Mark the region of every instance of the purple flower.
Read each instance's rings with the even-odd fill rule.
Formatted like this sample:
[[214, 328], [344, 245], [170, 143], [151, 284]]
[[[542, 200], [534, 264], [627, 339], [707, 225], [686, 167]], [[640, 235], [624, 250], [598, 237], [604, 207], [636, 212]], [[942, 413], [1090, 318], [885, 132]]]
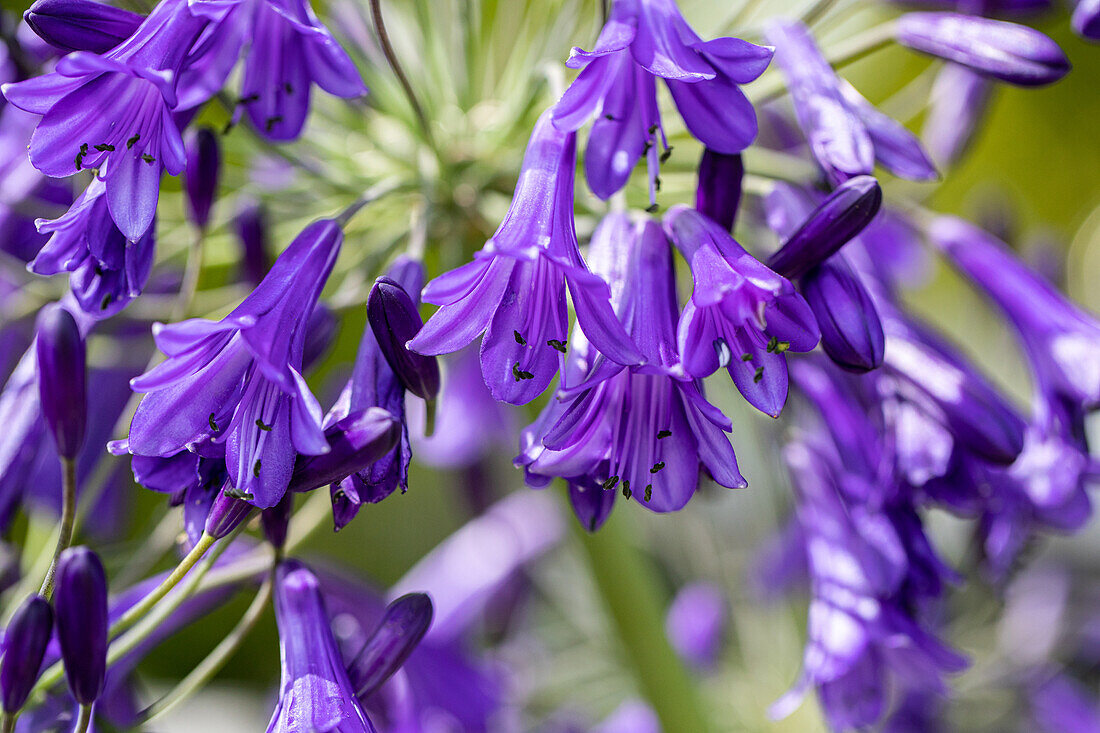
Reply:
[[899, 44], [961, 65], [987, 76], [1021, 86], [1041, 86], [1059, 80], [1070, 70], [1070, 63], [1057, 44], [1041, 32], [1020, 24], [969, 15], [950, 13], [916, 12], [902, 15], [896, 22], [895, 38]]
[[704, 670], [713, 667], [719, 653], [728, 621], [729, 609], [725, 596], [719, 587], [705, 582], [696, 582], [679, 589], [668, 610], [666, 618], [666, 632], [673, 647], [682, 658], [695, 667]]
[[256, 130], [270, 140], [282, 141], [296, 139], [303, 128], [310, 106], [311, 85], [316, 84], [329, 93], [342, 98], [359, 97], [367, 92], [355, 65], [316, 16], [307, 0], [194, 0], [189, 4], [195, 14], [211, 21], [213, 27], [198, 41], [180, 81], [181, 90], [180, 108], [189, 109], [202, 103], [219, 91], [246, 46], [240, 101]]
[[1015, 327], [1035, 376], [1037, 419], [1048, 429], [1056, 427], [1053, 422], [1064, 419], [1063, 430], [1075, 423], [1077, 415], [1100, 404], [1100, 325], [1095, 318], [1074, 304], [1007, 250], [1004, 245], [976, 227], [956, 218], [940, 217], [929, 226], [929, 238], [961, 271], [978, 285], [1005, 314]]
[[838, 254], [811, 271], [802, 279], [801, 290], [821, 330], [821, 344], [828, 357], [843, 368], [858, 372], [866, 372], [881, 367], [884, 358], [885, 338], [882, 325], [872, 299], [856, 272], [851, 268], [842, 254]]
[[[646, 507], [657, 512], [675, 511], [686, 505], [698, 487], [700, 466], [706, 469], [719, 484], [732, 488], [748, 485], [738, 471], [735, 455], [724, 432], [732, 430], [729, 420], [704, 398], [700, 384], [683, 374], [673, 331], [678, 308], [668, 239], [656, 223], [648, 220], [633, 227], [623, 213], [606, 217], [590, 244], [593, 267], [615, 284], [613, 299], [626, 331], [636, 340], [648, 361], [645, 366], [629, 369], [594, 358], [581, 338], [575, 336], [566, 375], [591, 369], [585, 383], [569, 388], [570, 401], [549, 404], [537, 423], [524, 432], [524, 451], [515, 461], [526, 468], [529, 482], [543, 486], [551, 476], [562, 476], [591, 494], [582, 497], [589, 502], [620, 487], [626, 499], [636, 492]], [[605, 515], [601, 501], [598, 510], [582, 506], [577, 516], [592, 530]], [[694, 216], [728, 237], [719, 226], [692, 211]]]
[[23, 15], [24, 20], [42, 39], [62, 52], [85, 51], [96, 53], [105, 53], [132, 36], [144, 19], [140, 14], [91, 0], [37, 0]]
[[705, 148], [699, 166], [695, 208], [728, 230], [732, 231], [741, 200], [744, 167], [741, 154], [724, 154]]
[[558, 131], [547, 112], [542, 114], [531, 136], [511, 207], [498, 230], [470, 263], [432, 280], [424, 290], [424, 300], [442, 306], [408, 344], [410, 350], [425, 354], [442, 354], [459, 350], [485, 330], [481, 348], [482, 373], [495, 399], [513, 404], [525, 404], [541, 394], [558, 371], [567, 339], [566, 285], [571, 294], [578, 321], [595, 348], [611, 360], [624, 365], [639, 364], [644, 359], [614, 316], [606, 283], [588, 270], [579, 253], [573, 217], [575, 134]]
[[266, 211], [260, 203], [248, 202], [242, 207], [233, 221], [233, 227], [241, 246], [240, 267], [240, 277], [246, 282], [256, 286], [261, 282], [271, 266], [271, 260]]
[[400, 421], [387, 411], [377, 407], [369, 407], [363, 410], [354, 412], [326, 427], [324, 434], [329, 450], [319, 455], [300, 455], [296, 461], [289, 489], [300, 492], [310, 491], [325, 485], [341, 482], [344, 478], [366, 469], [387, 455], [391, 449], [399, 444]]
[[787, 372], [785, 350], [800, 352], [812, 350], [818, 343], [820, 334], [809, 307], [787, 279], [772, 271], [751, 256], [723, 229], [691, 209], [676, 205], [665, 215], [664, 226], [671, 239], [689, 262], [694, 282], [693, 292], [680, 317], [678, 328], [678, 345], [685, 372], [694, 377], [704, 377], [725, 366], [742, 395], [756, 408], [774, 417], [780, 413], [787, 398]]
[[389, 605], [374, 632], [348, 666], [349, 677], [358, 696], [368, 698], [382, 686], [401, 666], [427, 632], [431, 624], [433, 613], [432, 601], [425, 593], [411, 593], [397, 599]]
[[129, 242], [111, 218], [104, 180], [95, 178], [65, 215], [52, 221], [38, 220], [39, 232], [51, 234], [50, 238], [29, 266], [32, 271], [42, 275], [70, 272], [70, 290], [84, 312], [97, 318], [107, 318], [119, 312], [141, 293], [149, 277], [155, 253], [155, 224], [149, 226], [145, 233], [135, 242]]
[[343, 234], [336, 221], [322, 220], [307, 226], [282, 254], [264, 281], [229, 315], [217, 322], [194, 318], [174, 325], [155, 324], [154, 339], [168, 359], [132, 382], [133, 390], [148, 393], [139, 405], [131, 425], [128, 450], [137, 455], [168, 456], [206, 441], [225, 445], [225, 462], [236, 493], [262, 509], [276, 505], [289, 484], [296, 454], [317, 455], [330, 451], [323, 432], [321, 409], [301, 375], [306, 323], [338, 255]]
[[808, 28], [798, 21], [774, 21], [767, 27], [767, 38], [779, 49], [776, 58], [786, 78], [799, 124], [807, 138], [814, 156], [834, 183], [855, 176], [871, 173], [876, 160], [897, 175], [915, 180], [928, 180], [936, 177], [936, 172], [916, 138], [897, 122], [877, 111], [856, 90], [839, 78], [821, 54]]
[[65, 550], [59, 558], [54, 602], [57, 619], [57, 633], [70, 689], [78, 703], [88, 706], [98, 698], [103, 688], [106, 665], [108, 623], [107, 580], [103, 566], [98, 556], [88, 548], [76, 547]]
[[[372, 288], [368, 297], [367, 307], [368, 319], [379, 348], [393, 372], [405, 390], [426, 401], [434, 400], [439, 390], [440, 379], [437, 361], [434, 357], [420, 355], [409, 351], [404, 345], [415, 336], [423, 326], [417, 305], [400, 283], [388, 277], [380, 277]], [[416, 262], [417, 276], [412, 292], [418, 294], [423, 282], [423, 266]]]
[[49, 602], [40, 596], [32, 595], [27, 598], [14, 613], [5, 630], [2, 646], [3, 656], [0, 660], [0, 699], [4, 712], [9, 714], [17, 712], [24, 704], [37, 679], [51, 634], [53, 622], [53, 615]]
[[1089, 40], [1095, 41], [1100, 40], [1100, 0], [1078, 0], [1074, 9], [1072, 17], [1072, 27], [1077, 34]]
[[214, 132], [209, 127], [201, 127], [187, 142], [187, 163], [184, 175], [184, 186], [187, 196], [188, 210], [193, 221], [201, 229], [205, 229], [209, 221], [211, 208], [216, 197], [220, 172], [220, 153], [218, 141]]
[[65, 177], [84, 169], [99, 169], [98, 176], [103, 180], [109, 212], [126, 239], [137, 242], [153, 224], [162, 169], [175, 176], [185, 167], [184, 145], [170, 111], [176, 105], [175, 81], [186, 53], [207, 22], [191, 14], [185, 0], [163, 0], [130, 38], [101, 56], [79, 50], [64, 57], [51, 74], [3, 87], [4, 96], [18, 107], [43, 116], [31, 139], [30, 154], [34, 166], [51, 177]]
[[771, 59], [772, 49], [733, 38], [720, 38], [704, 42], [690, 28], [672, 0], [620, 0], [612, 6], [611, 15], [591, 52], [574, 48], [566, 65], [583, 70], [553, 109], [554, 124], [563, 131], [574, 132], [598, 111], [600, 116], [593, 126], [585, 156], [586, 177], [593, 192], [603, 200], [623, 187], [639, 158], [646, 154], [649, 168], [651, 202], [655, 201], [658, 169], [658, 132], [665, 148], [664, 159], [671, 149], [664, 137], [656, 96], [656, 78], [663, 78], [689, 131], [710, 150], [731, 155], [743, 151], [757, 135], [757, 122], [752, 106], [739, 87], [761, 76]]
[[73, 316], [57, 303], [44, 307], [39, 313], [36, 330], [36, 347], [40, 404], [43, 416], [53, 436], [58, 455], [69, 460], [76, 458], [84, 442], [88, 411], [86, 387], [86, 351], [84, 339]]
[[275, 594], [275, 612], [279, 630], [282, 667], [279, 700], [267, 729], [269, 733], [290, 733], [302, 730], [347, 733], [355, 732], [372, 733], [375, 729], [357, 700], [335, 640], [317, 579], [307, 567], [297, 561], [285, 561], [276, 571]]
[[929, 111], [922, 132], [923, 140], [934, 160], [941, 165], [949, 165], [958, 160], [968, 147], [986, 114], [993, 86], [987, 78], [962, 65], [949, 63], [941, 69], [931, 90]]
[[661, 733], [660, 721], [652, 708], [643, 701], [634, 699], [624, 702], [594, 728], [594, 733]]

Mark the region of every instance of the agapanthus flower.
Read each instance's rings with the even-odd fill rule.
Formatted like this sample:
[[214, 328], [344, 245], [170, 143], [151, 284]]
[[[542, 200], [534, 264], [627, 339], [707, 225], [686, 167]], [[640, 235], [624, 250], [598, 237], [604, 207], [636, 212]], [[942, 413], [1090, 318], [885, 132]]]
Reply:
[[70, 272], [70, 289], [83, 310], [96, 318], [106, 318], [117, 313], [142, 292], [151, 271], [155, 253], [155, 224], [151, 224], [137, 241], [130, 242], [116, 225], [110, 214], [105, 182], [96, 177], [63, 216], [52, 221], [38, 220], [39, 232], [50, 234], [50, 238], [29, 266], [32, 271], [42, 275]]
[[1015, 327], [1035, 376], [1037, 418], [1048, 429], [1059, 428], [1056, 422], [1060, 421], [1062, 430], [1072, 429], [1080, 415], [1100, 404], [1100, 322], [1063, 296], [1047, 281], [1032, 271], [1001, 243], [976, 227], [957, 218], [940, 217], [929, 225], [929, 238], [959, 269], [979, 286], [1005, 314]]
[[143, 16], [127, 10], [91, 0], [36, 0], [23, 15], [24, 20], [39, 37], [62, 52], [85, 51], [96, 53], [105, 53], [130, 37], [144, 20]]
[[201, 229], [205, 229], [209, 222], [212, 205], [217, 196], [221, 159], [219, 144], [215, 134], [209, 127], [201, 127], [187, 140], [187, 162], [184, 174], [184, 189], [187, 195], [188, 212], [192, 221]]
[[699, 669], [708, 669], [714, 666], [721, 648], [728, 621], [729, 610], [725, 595], [719, 587], [707, 582], [696, 582], [685, 586], [678, 591], [669, 608], [666, 616], [665, 629], [673, 648], [686, 662]]
[[[718, 483], [731, 489], [747, 485], [738, 470], [734, 452], [724, 432], [733, 430], [730, 421], [703, 397], [701, 384], [683, 373], [674, 333], [677, 305], [670, 244], [655, 221], [632, 224], [625, 214], [610, 214], [593, 237], [590, 253], [594, 269], [615, 284], [613, 302], [626, 330], [639, 345], [648, 362], [643, 367], [627, 368], [596, 359], [579, 336], [570, 345], [571, 371], [591, 370], [584, 384], [573, 387], [570, 401], [550, 404], [537, 423], [524, 432], [524, 450], [515, 463], [524, 466], [530, 483], [546, 485], [550, 477], [560, 476], [603, 501], [619, 487], [627, 498], [636, 493], [645, 507], [662, 513], [685, 507], [698, 486], [700, 468], [705, 468]], [[577, 515], [593, 530], [606, 514], [580, 510]], [[706, 223], [728, 237], [718, 224]]]
[[17, 712], [23, 705], [37, 680], [53, 627], [53, 614], [49, 601], [36, 594], [25, 599], [13, 615], [6, 628], [2, 644], [3, 657], [0, 661], [0, 702], [5, 713], [9, 714]]
[[326, 733], [337, 731], [341, 733], [373, 733], [375, 729], [357, 700], [334, 637], [317, 578], [307, 567], [296, 561], [285, 561], [276, 571], [274, 603], [279, 630], [282, 671], [279, 700], [267, 729], [269, 733], [290, 733], [304, 730]]
[[268, 276], [242, 303], [220, 322], [194, 318], [174, 325], [154, 325], [154, 340], [169, 359], [131, 382], [135, 391], [147, 392], [135, 414], [130, 430], [128, 450], [140, 456], [169, 456], [207, 441], [225, 446], [225, 463], [236, 492], [263, 509], [277, 504], [289, 484], [296, 454], [316, 455], [328, 452], [319, 405], [300, 373], [306, 332], [304, 328], [336, 259], [344, 235], [337, 222], [323, 219], [306, 227], [278, 259]]
[[313, 83], [337, 97], [350, 98], [366, 94], [367, 90], [354, 64], [313, 12], [308, 0], [193, 0], [189, 5], [196, 15], [211, 21], [211, 26], [198, 41], [180, 81], [181, 92], [180, 107], [186, 110], [204, 102], [220, 90], [245, 48], [240, 103], [259, 134], [271, 140], [281, 141], [298, 138], [310, 108], [310, 94]]
[[42, 415], [53, 437], [58, 455], [70, 461], [76, 458], [84, 443], [88, 414], [86, 382], [87, 378], [86, 347], [83, 335], [74, 317], [58, 303], [46, 305], [39, 313], [36, 324], [36, 345], [39, 397]]
[[699, 162], [695, 208], [728, 230], [732, 231], [741, 200], [744, 166], [741, 154], [722, 154], [706, 148]]
[[950, 165], [960, 158], [977, 132], [988, 108], [993, 85], [992, 81], [964, 66], [950, 63], [944, 65], [937, 76], [930, 93], [929, 111], [922, 132], [922, 138], [933, 159], [940, 165]]
[[787, 396], [786, 350], [802, 352], [813, 350], [821, 336], [808, 305], [787, 279], [777, 274], [751, 256], [721, 227], [689, 208], [676, 205], [667, 214], [664, 221], [665, 230], [690, 264], [694, 284], [693, 292], [679, 319], [677, 344], [685, 372], [694, 377], [706, 377], [721, 367], [726, 367], [739, 391], [754, 407], [774, 417], [781, 412]]
[[500, 227], [472, 262], [431, 281], [424, 290], [423, 300], [442, 306], [407, 347], [422, 354], [440, 354], [458, 351], [485, 330], [480, 357], [485, 380], [495, 398], [515, 405], [530, 402], [546, 388], [558, 370], [568, 341], [565, 290], [568, 286], [579, 323], [595, 348], [611, 360], [623, 365], [639, 364], [644, 358], [619, 324], [609, 303], [608, 284], [588, 270], [579, 253], [573, 217], [575, 134], [558, 131], [545, 111], [536, 124], [527, 149], [513, 201]]
[[807, 273], [801, 282], [800, 289], [811, 309], [820, 328], [822, 348], [835, 363], [847, 369], [858, 372], [870, 371], [881, 366], [884, 360], [885, 340], [882, 324], [871, 298], [856, 272], [851, 268], [841, 253]]
[[185, 167], [184, 145], [170, 111], [176, 104], [175, 83], [187, 52], [207, 22], [191, 13], [185, 0], [163, 0], [129, 39], [101, 56], [79, 50], [64, 57], [50, 74], [3, 87], [4, 96], [15, 106], [43, 116], [31, 139], [30, 154], [34, 166], [51, 177], [66, 177], [84, 169], [98, 169], [110, 214], [127, 240], [136, 242], [148, 231], [153, 221], [162, 170], [175, 176]]
[[57, 633], [70, 690], [79, 704], [88, 705], [97, 700], [103, 689], [107, 659], [108, 619], [107, 581], [102, 563], [97, 555], [86, 547], [67, 548], [58, 560], [55, 598]]
[[767, 27], [767, 37], [778, 49], [776, 59], [786, 78], [797, 118], [814, 157], [833, 181], [838, 183], [852, 176], [870, 174], [876, 161], [898, 176], [914, 180], [932, 180], [937, 175], [918, 139], [897, 122], [875, 109], [853, 88], [837, 76], [818, 48], [808, 28], [798, 21], [774, 21]]
[[1096, 0], [1077, 0], [1072, 17], [1072, 27], [1077, 34], [1086, 39], [1094, 41], [1100, 40], [1100, 3]]
[[[554, 124], [563, 131], [574, 132], [598, 111], [599, 117], [591, 130], [585, 156], [586, 175], [591, 190], [604, 200], [623, 187], [639, 158], [646, 154], [649, 170], [651, 203], [655, 198], [658, 180], [659, 157], [666, 157], [671, 149], [665, 139], [656, 98], [656, 78], [663, 78], [689, 131], [709, 149], [722, 154], [737, 154], [749, 146], [757, 135], [757, 120], [751, 104], [738, 86], [758, 79], [771, 61], [772, 49], [734, 38], [700, 39], [685, 21], [673, 0], [620, 0], [613, 4], [610, 16], [592, 51], [574, 48], [566, 65], [583, 70], [553, 110]], [[666, 149], [662, 156], [657, 155], [659, 142]]]

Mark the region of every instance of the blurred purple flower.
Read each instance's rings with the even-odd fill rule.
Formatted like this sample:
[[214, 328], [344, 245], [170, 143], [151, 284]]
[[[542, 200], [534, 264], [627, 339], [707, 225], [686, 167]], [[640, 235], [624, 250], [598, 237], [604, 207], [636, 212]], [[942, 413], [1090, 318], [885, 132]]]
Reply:
[[728, 621], [729, 610], [725, 595], [717, 586], [704, 582], [697, 582], [685, 586], [678, 591], [667, 612], [665, 627], [670, 642], [678, 654], [693, 667], [704, 670], [711, 669], [717, 661]]

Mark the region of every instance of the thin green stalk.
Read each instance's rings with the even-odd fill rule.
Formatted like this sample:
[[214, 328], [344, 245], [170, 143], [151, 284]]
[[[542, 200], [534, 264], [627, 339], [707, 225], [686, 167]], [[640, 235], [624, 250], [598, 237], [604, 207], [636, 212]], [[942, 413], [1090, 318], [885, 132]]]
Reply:
[[274, 567], [273, 562], [272, 569], [248, 608], [237, 624], [208, 655], [184, 678], [169, 692], [149, 707], [142, 713], [140, 723], [147, 724], [166, 714], [207, 684], [237, 651], [245, 639], [259, 621], [272, 595]]
[[16, 716], [17, 715], [5, 712], [0, 717], [0, 733], [13, 733], [15, 728]]
[[576, 521], [571, 523], [587, 556], [595, 584], [608, 610], [613, 629], [627, 656], [642, 692], [654, 709], [664, 730], [705, 733], [712, 728], [703, 713], [704, 707], [688, 671], [672, 649], [664, 633], [664, 603], [655, 571], [643, 555], [633, 550], [633, 539], [622, 513], [617, 513], [597, 533], [587, 534]]
[[75, 460], [71, 458], [61, 458], [62, 476], [62, 510], [58, 537], [55, 547], [52, 560], [45, 574], [39, 593], [44, 598], [49, 600], [52, 595], [57, 562], [61, 553], [68, 547], [71, 542], [73, 534], [76, 502], [76, 467]]
[[205, 234], [205, 229], [200, 229], [197, 233], [188, 254], [186, 267], [173, 316], [174, 321], [182, 320], [188, 316], [193, 306], [198, 290], [198, 286], [202, 269]]
[[86, 733], [90, 724], [92, 716], [92, 706], [87, 704], [83, 704], [79, 706], [78, 719], [73, 730], [73, 733]]
[[427, 143], [433, 150], [437, 149], [429, 120], [417, 96], [396, 55], [388, 36], [382, 15], [380, 0], [370, 0], [372, 18], [381, 48], [388, 63], [408, 100]]

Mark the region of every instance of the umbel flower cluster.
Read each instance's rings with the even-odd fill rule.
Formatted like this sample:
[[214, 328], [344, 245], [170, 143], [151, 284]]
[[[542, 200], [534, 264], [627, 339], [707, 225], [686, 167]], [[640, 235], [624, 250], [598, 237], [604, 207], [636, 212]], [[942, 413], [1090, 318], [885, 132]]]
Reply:
[[[140, 11], [90, 0], [37, 0], [19, 19], [0, 17], [0, 378], [0, 591], [0, 731], [136, 730], [158, 725], [214, 678], [274, 611], [281, 671], [267, 731], [699, 731], [731, 726], [727, 709], [706, 710], [697, 689], [722, 666], [729, 619], [742, 612], [723, 588], [683, 572], [663, 628], [653, 628], [655, 574], [622, 528], [636, 504], [679, 533], [698, 504], [746, 515], [757, 481], [782, 491], [765, 459], [737, 462], [743, 440], [787, 466], [789, 515], [757, 562], [759, 590], [808, 592], [801, 672], [749, 714], [787, 718], [814, 692], [829, 730], [942, 730], [951, 718], [954, 677], [984, 659], [954, 637], [966, 597], [985, 592], [998, 607], [1043, 535], [1078, 531], [1091, 519], [1090, 487], [1100, 476], [1088, 416], [1100, 403], [1100, 322], [991, 231], [926, 207], [930, 192], [967, 153], [999, 86], [1049, 86], [1071, 71], [1060, 45], [1023, 22], [1048, 9], [1046, 1], [884, 5], [865, 17], [840, 0], [789, 6], [692, 4], [692, 26], [673, 0], [529, 4], [419, 2], [385, 9], [403, 33], [388, 33], [380, 0], [349, 0], [310, 7], [309, 0], [163, 0]], [[531, 689], [548, 642], [528, 607], [596, 609], [575, 599], [596, 585], [639, 688], [583, 706]], [[1021, 348], [1033, 391], [1029, 409], [910, 305], [930, 259], [945, 261], [994, 307]], [[1005, 658], [990, 686], [1012, 691], [1012, 721], [1028, 730], [1100, 731], [1100, 704], [1048, 653]], [[385, 523], [417, 548], [417, 562], [386, 589], [307, 555], [311, 535], [327, 522], [340, 532], [363, 512], [336, 556], [360, 565], [363, 539]], [[932, 64], [897, 96], [921, 96], [922, 133], [871, 103], [840, 72], [888, 46], [905, 47]], [[140, 665], [192, 624], [213, 643], [154, 700], [142, 690]], [[439, 494], [441, 485], [467, 513], [432, 550], [417, 505], [389, 496]], [[534, 564], [566, 543], [585, 548], [592, 579], [575, 583], [576, 560], [547, 575]], [[1082, 39], [1100, 41], [1100, 2], [1077, 0], [1069, 24]], [[960, 559], [932, 518], [949, 517], [970, 547]], [[221, 625], [239, 593], [251, 599], [236, 625]], [[515, 467], [504, 477], [491, 458], [504, 449]], [[782, 420], [782, 438], [751, 413]], [[597, 35], [577, 19], [601, 16]], [[559, 498], [578, 522], [562, 522]]]

